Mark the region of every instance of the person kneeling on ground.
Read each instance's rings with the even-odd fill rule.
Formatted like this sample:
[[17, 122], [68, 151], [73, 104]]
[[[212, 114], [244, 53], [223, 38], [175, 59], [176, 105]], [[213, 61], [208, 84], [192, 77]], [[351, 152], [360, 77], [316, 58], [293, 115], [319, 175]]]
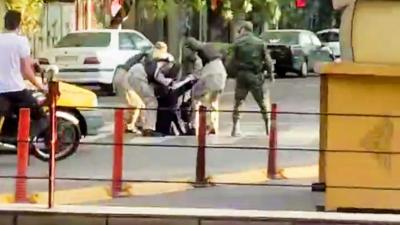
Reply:
[[[165, 135], [182, 135], [187, 133], [186, 129], [182, 125], [182, 119], [180, 115], [179, 107], [179, 103], [178, 99], [186, 92], [190, 90], [197, 81], [194, 76], [188, 76], [182, 80], [178, 81], [179, 74], [181, 70], [181, 65], [176, 63], [166, 75], [169, 78], [173, 79], [176, 83], [172, 86], [170, 88], [166, 88], [161, 85], [155, 85], [155, 91], [158, 101], [159, 109], [157, 115], [156, 131], [164, 134]], [[176, 128], [177, 134], [173, 128], [173, 124]]]
[[[143, 111], [141, 109], [145, 108], [145, 104], [138, 94], [131, 88], [128, 82], [129, 77], [130, 73], [127, 72], [136, 64], [148, 62], [154, 59], [156, 60], [166, 55], [168, 48], [164, 42], [157, 42], [153, 51], [152, 55], [146, 52], [134, 55], [134, 56], [127, 60], [127, 62], [117, 68], [114, 78], [114, 83], [116, 87], [117, 95], [125, 100], [128, 107], [133, 108], [130, 110], [126, 110], [124, 119], [125, 125], [125, 131], [130, 132], [136, 134], [141, 134], [141, 130], [143, 130], [143, 124], [145, 120], [145, 116]], [[172, 55], [167, 55], [172, 62], [174, 60]]]
[[165, 53], [156, 60], [151, 60], [144, 63], [139, 63], [134, 65], [129, 71], [130, 74], [128, 80], [129, 85], [141, 98], [144, 102], [146, 106], [145, 114], [145, 118], [143, 129], [144, 129], [143, 134], [145, 136], [153, 136], [157, 137], [164, 136], [162, 133], [156, 132], [157, 111], [158, 107], [158, 103], [155, 91], [155, 86], [158, 85], [166, 89], [174, 88], [175, 84], [174, 80], [165, 76], [173, 66], [175, 64], [169, 60], [174, 59], [169, 53]]

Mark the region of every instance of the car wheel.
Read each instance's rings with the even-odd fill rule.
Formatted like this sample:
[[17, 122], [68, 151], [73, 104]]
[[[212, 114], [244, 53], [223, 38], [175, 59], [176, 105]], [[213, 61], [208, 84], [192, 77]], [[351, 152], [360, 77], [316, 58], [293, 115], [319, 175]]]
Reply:
[[286, 76], [286, 73], [288, 73], [284, 70], [277, 70], [276, 72], [277, 76], [281, 78]]
[[305, 77], [308, 76], [308, 65], [306, 61], [304, 61], [301, 66], [299, 73], [299, 74], [301, 77]]

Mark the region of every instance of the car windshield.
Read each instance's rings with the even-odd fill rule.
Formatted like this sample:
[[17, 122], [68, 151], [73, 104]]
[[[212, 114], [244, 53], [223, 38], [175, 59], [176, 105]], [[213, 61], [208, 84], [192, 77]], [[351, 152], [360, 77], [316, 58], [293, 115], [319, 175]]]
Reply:
[[267, 32], [262, 35], [262, 39], [272, 44], [277, 44], [294, 45], [299, 44], [299, 33], [297, 32], [282, 32], [270, 31], [268, 32]]
[[318, 34], [319, 39], [323, 42], [339, 42], [339, 33], [333, 32], [328, 32], [324, 33]]
[[71, 33], [62, 38], [55, 47], [57, 48], [74, 47], [108, 47], [110, 43], [111, 37], [111, 33], [101, 32], [96, 33], [95, 32], [91, 33]]

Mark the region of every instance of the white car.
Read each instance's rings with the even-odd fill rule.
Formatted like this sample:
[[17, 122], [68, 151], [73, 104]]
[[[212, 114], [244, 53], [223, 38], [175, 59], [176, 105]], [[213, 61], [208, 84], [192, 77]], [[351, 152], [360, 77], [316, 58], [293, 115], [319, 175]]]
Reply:
[[332, 50], [334, 55], [336, 59], [340, 59], [341, 54], [339, 36], [339, 29], [325, 29], [327, 30], [323, 30], [316, 33], [321, 42]]
[[129, 58], [143, 51], [151, 51], [154, 45], [144, 35], [137, 31], [133, 30], [125, 30], [105, 29], [103, 30], [90, 30], [74, 32], [70, 33], [61, 39], [55, 47], [44, 52], [39, 57], [40, 66], [46, 67], [46, 65], [57, 65], [59, 68], [59, 73], [56, 79], [62, 81], [76, 84], [89, 85], [100, 85], [102, 89], [108, 92], [113, 92], [113, 86], [112, 82], [116, 67], [121, 64], [125, 63]]

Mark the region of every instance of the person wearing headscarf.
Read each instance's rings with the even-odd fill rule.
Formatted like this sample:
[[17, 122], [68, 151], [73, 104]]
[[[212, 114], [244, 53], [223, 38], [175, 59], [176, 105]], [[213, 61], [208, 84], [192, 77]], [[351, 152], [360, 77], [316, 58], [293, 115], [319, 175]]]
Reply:
[[[193, 72], [198, 79], [199, 79], [192, 89], [192, 100], [193, 108], [196, 110], [201, 103], [211, 111], [211, 113], [207, 113], [207, 124], [208, 132], [212, 134], [216, 133], [218, 129], [218, 99], [225, 87], [227, 76], [226, 70], [222, 60], [222, 55], [210, 44], [203, 43], [190, 36], [186, 41], [186, 48], [192, 52], [192, 58], [194, 63]], [[197, 120], [196, 117], [197, 113], [192, 113], [192, 117], [191, 121], [193, 130], [197, 126]], [[198, 66], [199, 62], [200, 62], [202, 66]]]
[[114, 78], [114, 83], [116, 84], [118, 96], [124, 98], [126, 103], [128, 107], [133, 108], [130, 110], [126, 110], [124, 119], [125, 123], [125, 131], [140, 135], [142, 133], [138, 127], [145, 129], [144, 122], [146, 120], [145, 113], [140, 110], [147, 106], [143, 100], [134, 89], [130, 86], [128, 80], [130, 75], [131, 74], [127, 72], [135, 65], [139, 63], [142, 64], [151, 60], [160, 60], [166, 57], [169, 61], [173, 61], [174, 57], [168, 53], [168, 46], [163, 42], [157, 42], [154, 47], [152, 54], [143, 52], [134, 56], [127, 60], [125, 64], [117, 68], [116, 74]]

